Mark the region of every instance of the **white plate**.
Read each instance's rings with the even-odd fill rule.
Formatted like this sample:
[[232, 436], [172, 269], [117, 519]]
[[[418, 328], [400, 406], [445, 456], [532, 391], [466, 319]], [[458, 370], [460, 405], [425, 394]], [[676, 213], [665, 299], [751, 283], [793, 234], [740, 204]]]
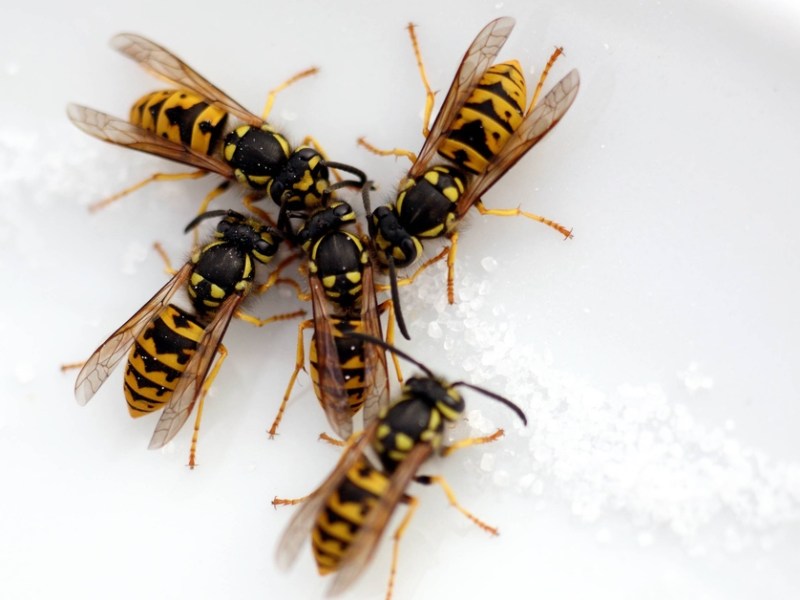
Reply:
[[[402, 543], [396, 598], [473, 597], [716, 598], [789, 597], [799, 584], [800, 445], [797, 441], [800, 243], [797, 234], [800, 14], [791, 3], [718, 3], [464, 2], [423, 3], [413, 0], [377, 9], [375, 3], [131, 3], [102, 12], [87, 2], [42, 7], [18, 3], [4, 12], [0, 34], [0, 173], [4, 200], [0, 220], [0, 261], [5, 288], [0, 323], [5, 349], [0, 367], [2, 491], [0, 577], [7, 597], [46, 598], [69, 592], [88, 598], [318, 597], [325, 590], [308, 553], [289, 575], [274, 570], [273, 547], [290, 513], [269, 507], [273, 495], [298, 496], [312, 489], [336, 461], [336, 451], [313, 440], [326, 425], [304, 375], [277, 441], [265, 437], [294, 358], [294, 323], [255, 330], [237, 322], [225, 339], [231, 354], [207, 403], [196, 471], [184, 468], [191, 431], [183, 431], [165, 453], [145, 451], [154, 419], [128, 420], [116, 376], [84, 410], [72, 400], [73, 375], [60, 375], [58, 364], [86, 356], [166, 280], [150, 244], [159, 239], [179, 262], [190, 247], [181, 231], [210, 182], [155, 184], [98, 215], [87, 215], [85, 205], [170, 164], [90, 140], [65, 122], [64, 105], [74, 100], [123, 117], [134, 99], [160, 84], [108, 48], [106, 40], [119, 31], [138, 31], [167, 46], [245, 105], [259, 111], [266, 89], [313, 63], [323, 71], [279, 95], [271, 120], [297, 141], [313, 133], [333, 158], [363, 166], [388, 195], [407, 165], [371, 156], [354, 146], [360, 134], [381, 145], [419, 149], [423, 94], [403, 26], [416, 21], [431, 84], [444, 92], [471, 37], [492, 17], [514, 15], [518, 25], [500, 57], [517, 57], [535, 75], [555, 45], [566, 47], [550, 82], [577, 66], [583, 79], [579, 97], [562, 123], [490, 192], [486, 205], [529, 209], [575, 228], [571, 241], [524, 219], [470, 218], [458, 252], [458, 307], [444, 307], [441, 270], [404, 295], [414, 340], [403, 346], [451, 378], [467, 378], [508, 395], [525, 407], [531, 424], [523, 431], [503, 408], [470, 393], [471, 423], [480, 430], [503, 425], [509, 434], [491, 447], [468, 449], [428, 469], [446, 474], [462, 503], [502, 532], [493, 540], [450, 509], [438, 489], [420, 490], [422, 505]], [[391, 554], [385, 543], [350, 597], [382, 597]], [[279, 295], [254, 305], [264, 315], [293, 307], [291, 297]]]

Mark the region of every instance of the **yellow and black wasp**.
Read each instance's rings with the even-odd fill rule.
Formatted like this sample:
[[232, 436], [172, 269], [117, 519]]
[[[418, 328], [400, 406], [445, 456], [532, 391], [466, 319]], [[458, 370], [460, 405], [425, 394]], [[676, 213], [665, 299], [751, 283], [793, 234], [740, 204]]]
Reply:
[[68, 117], [83, 131], [101, 140], [163, 157], [199, 169], [193, 173], [170, 174], [159, 173], [93, 206], [98, 208], [152, 181], [200, 177], [209, 173], [221, 175], [226, 180], [206, 196], [200, 212], [204, 212], [210, 201], [224, 191], [231, 181], [237, 181], [249, 190], [248, 202], [265, 195], [292, 210], [311, 209], [319, 205], [324, 191], [329, 188], [329, 168], [341, 169], [355, 175], [362, 184], [367, 177], [355, 167], [326, 160], [318, 150], [307, 144], [314, 141], [310, 138], [294, 150], [286, 138], [265, 122], [275, 92], [315, 69], [299, 74], [272, 92], [262, 117], [252, 114], [166, 49], [139, 35], [124, 33], [111, 38], [112, 46], [156, 76], [180, 88], [149, 93], [133, 105], [129, 122], [83, 106], [72, 104], [68, 105]]
[[[268, 264], [277, 252], [283, 237], [269, 226], [233, 211], [218, 210], [200, 214], [186, 228], [187, 233], [207, 218], [223, 217], [217, 225], [213, 240], [200, 248], [151, 299], [97, 349], [83, 366], [76, 380], [75, 393], [78, 403], [84, 405], [92, 398], [124, 355], [129, 353], [124, 378], [124, 392], [131, 417], [137, 417], [163, 409], [150, 443], [150, 448], [161, 448], [175, 436], [199, 401], [188, 466], [193, 468], [203, 400], [227, 354], [221, 341], [232, 317], [236, 316], [258, 326], [274, 321], [302, 315], [303, 311], [260, 320], [240, 310], [240, 305], [252, 291], [263, 292], [277, 281], [280, 267], [257, 289], [254, 284], [256, 263]], [[170, 303], [171, 297], [186, 284], [194, 311], [188, 311]], [[211, 370], [216, 355], [218, 359]]]
[[395, 202], [379, 207], [373, 212], [367, 207], [370, 230], [382, 264], [403, 267], [414, 263], [422, 253], [421, 239], [448, 237], [448, 301], [454, 303], [453, 280], [458, 236], [457, 225], [474, 206], [483, 215], [524, 216], [544, 223], [570, 238], [571, 232], [559, 224], [538, 215], [516, 209], [487, 209], [482, 202], [482, 197], [512, 166], [556, 125], [570, 107], [578, 92], [580, 75], [573, 69], [545, 95], [541, 102], [537, 101], [549, 69], [562, 51], [557, 48], [544, 69], [531, 102], [526, 108], [527, 94], [524, 75], [517, 59], [492, 65], [513, 28], [514, 19], [505, 17], [492, 21], [481, 30], [466, 52], [432, 127], [428, 130], [433, 104], [433, 93], [428, 85], [413, 26], [409, 28], [427, 96], [424, 132], [426, 139], [418, 156], [403, 150], [381, 151], [366, 143], [363, 138], [358, 142], [376, 153], [408, 156], [413, 164], [401, 183]]
[[[383, 339], [380, 317], [383, 312], [388, 312], [386, 340], [393, 343], [395, 315], [402, 334], [408, 337], [397, 303], [391, 299], [378, 303], [371, 254], [361, 237], [343, 228], [356, 222], [356, 215], [350, 204], [335, 199], [326, 206], [310, 214], [299, 212], [286, 213], [289, 219], [298, 218], [305, 222], [296, 233], [291, 233], [291, 239], [305, 251], [313, 318], [300, 323], [298, 330], [296, 365], [269, 434], [275, 436], [298, 374], [305, 364], [303, 332], [309, 328], [313, 329], [309, 353], [310, 373], [315, 392], [335, 433], [345, 440], [353, 432], [353, 416], [362, 409], [364, 422], [369, 423], [389, 401], [386, 353], [379, 345], [367, 344], [352, 334], [364, 334]], [[368, 181], [361, 189], [365, 197], [371, 185]], [[392, 293], [396, 301], [396, 288]]]
[[[498, 530], [486, 524], [461, 506], [444, 478], [440, 476], [420, 475], [418, 471], [426, 460], [434, 454], [445, 456], [460, 448], [494, 441], [503, 435], [502, 429], [489, 436], [463, 439], [449, 446], [444, 443], [444, 424], [456, 421], [464, 412], [465, 402], [456, 388], [463, 385], [508, 405], [527, 425], [526, 417], [519, 407], [497, 394], [462, 381], [451, 383], [435, 375], [425, 366], [379, 339], [363, 337], [364, 343], [383, 347], [411, 362], [423, 371], [423, 375], [406, 379], [400, 397], [360, 434], [351, 438], [333, 472], [310, 496], [297, 500], [273, 500], [274, 505], [304, 503], [293, 516], [278, 545], [277, 561], [280, 568], [287, 569], [294, 563], [310, 532], [312, 549], [320, 574], [337, 573], [329, 589], [330, 596], [343, 591], [358, 578], [371, 558], [395, 508], [402, 502], [410, 506], [394, 535], [393, 556], [386, 598], [392, 594], [400, 540], [419, 502], [405, 492], [412, 481], [426, 485], [436, 484], [441, 487], [452, 505], [484, 530], [496, 535]], [[378, 462], [372, 461], [366, 453], [370, 449], [378, 456]]]

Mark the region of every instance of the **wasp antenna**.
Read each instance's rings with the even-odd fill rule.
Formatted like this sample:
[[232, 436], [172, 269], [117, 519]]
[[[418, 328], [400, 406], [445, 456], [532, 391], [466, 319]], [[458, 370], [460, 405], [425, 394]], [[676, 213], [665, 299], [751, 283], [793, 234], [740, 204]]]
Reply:
[[196, 227], [201, 222], [207, 219], [222, 216], [226, 216], [234, 214], [241, 217], [241, 215], [235, 211], [223, 209], [217, 209], [219, 210], [207, 211], [196, 216], [184, 229], [184, 233], [187, 233]]
[[408, 354], [392, 345], [379, 338], [368, 335], [355, 332], [349, 332], [346, 336], [363, 340], [366, 342], [381, 346], [387, 350], [411, 363], [421, 369], [428, 377], [435, 378], [435, 374], [426, 366], [415, 359]]
[[371, 208], [371, 204], [370, 200], [369, 193], [373, 188], [373, 182], [365, 182], [361, 190], [362, 192], [362, 201], [368, 218], [372, 213]]
[[515, 404], [506, 398], [484, 388], [462, 381], [452, 383], [452, 387], [461, 386], [467, 387], [484, 395], [494, 399], [502, 403], [512, 409], [520, 418], [527, 427], [527, 419], [523, 411]]
[[367, 181], [367, 177], [364, 172], [350, 165], [333, 161], [322, 161], [323, 165], [329, 168], [335, 169], [347, 172], [357, 177], [359, 181], [347, 181], [339, 182], [342, 184], [355, 185], [359, 187], [366, 185]]
[[394, 260], [390, 255], [389, 257], [388, 264], [389, 272], [391, 296], [394, 309], [397, 326], [404, 338], [408, 340], [411, 339], [407, 329], [401, 307], [399, 295], [399, 289], [397, 283], [397, 275]]

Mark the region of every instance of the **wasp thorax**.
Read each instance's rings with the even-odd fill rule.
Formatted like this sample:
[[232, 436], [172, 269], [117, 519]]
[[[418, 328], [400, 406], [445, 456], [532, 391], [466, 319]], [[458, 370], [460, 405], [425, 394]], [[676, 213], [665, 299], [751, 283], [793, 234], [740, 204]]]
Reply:
[[347, 202], [335, 201], [330, 206], [316, 211], [308, 218], [305, 224], [296, 235], [296, 242], [308, 252], [310, 243], [320, 239], [329, 233], [339, 230], [343, 226], [356, 220], [356, 216], [352, 208]]
[[329, 186], [329, 171], [318, 151], [308, 146], [303, 146], [296, 149], [291, 155], [281, 171], [268, 185], [268, 193], [275, 203], [287, 210], [307, 210], [316, 208], [320, 205], [323, 194]]
[[290, 147], [288, 142], [284, 137], [267, 126], [259, 128], [245, 125], [239, 127], [230, 133], [225, 140], [224, 153], [225, 160], [233, 167], [235, 176], [239, 182], [255, 189], [264, 189], [273, 177], [281, 171], [288, 160], [290, 155]]
[[271, 229], [253, 220], [238, 214], [230, 214], [218, 223], [216, 237], [239, 248], [244, 252], [252, 253], [254, 258], [260, 262], [267, 263], [278, 252], [280, 240], [276, 239]]
[[456, 420], [465, 408], [464, 400], [458, 391], [443, 380], [426, 377], [413, 377], [406, 380], [404, 387], [404, 396], [411, 397], [424, 401], [432, 407], [436, 407], [445, 419], [451, 421]]
[[425, 238], [438, 237], [448, 232], [456, 221], [455, 211], [457, 202], [465, 188], [465, 179], [459, 170], [450, 167], [438, 166], [428, 170], [421, 176], [407, 183], [399, 193], [396, 208], [400, 221], [409, 234]]

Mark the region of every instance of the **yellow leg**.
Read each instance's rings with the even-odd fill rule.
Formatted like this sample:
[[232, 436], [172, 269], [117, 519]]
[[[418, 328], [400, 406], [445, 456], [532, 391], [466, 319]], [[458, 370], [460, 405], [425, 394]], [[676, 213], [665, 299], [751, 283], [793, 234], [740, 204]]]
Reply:
[[557, 59], [563, 52], [563, 47], [557, 47], [551, 55], [542, 72], [539, 79], [531, 102], [526, 112], [526, 116], [533, 110], [537, 103], [545, 81], [551, 68]]
[[388, 150], [380, 149], [367, 142], [363, 136], [357, 139], [358, 144], [374, 154], [381, 156], [391, 156], [406, 157], [413, 164], [417, 160], [417, 155], [409, 150], [399, 148], [395, 148]]
[[406, 529], [418, 507], [419, 503], [417, 499], [413, 497], [408, 497], [406, 501], [409, 507], [403, 519], [393, 535], [393, 543], [392, 558], [389, 579], [387, 587], [386, 600], [390, 600], [392, 595], [396, 574], [399, 555], [399, 549], [400, 541]]
[[244, 196], [243, 205], [260, 219], [272, 227], [277, 229], [277, 225], [270, 214], [261, 208], [255, 205], [254, 203], [263, 199], [264, 198], [263, 194], [258, 194], [252, 193]]
[[281, 261], [270, 274], [265, 282], [259, 285], [254, 288], [254, 293], [258, 294], [262, 294], [275, 284], [279, 283], [283, 283], [291, 285], [295, 288], [298, 298], [302, 300], [307, 300], [311, 297], [306, 297], [298, 282], [290, 278], [280, 278], [279, 275], [286, 267], [296, 260], [298, 260], [303, 255], [299, 253], [292, 253]]
[[290, 506], [302, 503], [310, 497], [310, 494], [299, 498], [289, 499], [278, 498], [277, 496], [273, 498], [272, 503], [273, 507], [277, 509], [277, 506]]
[[415, 26], [412, 22], [407, 27], [411, 41], [417, 64], [421, 79], [426, 92], [425, 110], [424, 114], [422, 134], [426, 139], [430, 133], [429, 127], [433, 109], [435, 95], [430, 86], [415, 31]]
[[300, 323], [298, 327], [298, 331], [296, 357], [296, 364], [276, 416], [268, 432], [270, 438], [274, 438], [284, 413], [294, 385], [299, 372], [304, 369], [305, 360], [304, 357], [304, 342], [303, 333], [305, 329], [313, 328], [314, 324], [313, 320], [307, 320]]
[[171, 262], [167, 253], [163, 247], [159, 242], [155, 242], [153, 246], [155, 251], [156, 251], [164, 263], [165, 267], [165, 272], [169, 275], [173, 275], [177, 272], [171, 263]]
[[518, 208], [514, 209], [487, 209], [480, 200], [475, 203], [475, 206], [481, 215], [488, 215], [506, 217], [516, 217], [521, 216], [541, 223], [554, 229], [563, 235], [568, 239], [572, 237], [572, 230], [565, 227], [554, 221], [532, 213], [524, 211]]
[[336, 439], [327, 434], [328, 433], [322, 432], [318, 437], [318, 439], [336, 447], [344, 447], [348, 445], [346, 441]]
[[[437, 255], [427, 260], [423, 263], [409, 276], [397, 279], [397, 283], [398, 287], [412, 284], [422, 272], [432, 265], [441, 260], [449, 253], [449, 247], [444, 247]], [[377, 284], [375, 288], [379, 291], [386, 291], [392, 288], [387, 284]]]
[[224, 345], [220, 344], [217, 350], [218, 357], [214, 366], [204, 381], [202, 389], [197, 404], [197, 410], [191, 444], [188, 465], [190, 469], [194, 469], [196, 465], [196, 451], [205, 398], [213, 382], [217, 375], [222, 364], [227, 356], [228, 352]]
[[[385, 341], [393, 347], [395, 338], [394, 334], [395, 324], [395, 317], [394, 304], [390, 298], [381, 303], [378, 307], [379, 315], [388, 310], [387, 327]], [[390, 352], [398, 380], [398, 382], [402, 383], [403, 379], [401, 370], [397, 356], [393, 353]]]
[[447, 292], [449, 304], [454, 304], [454, 273], [457, 248], [457, 243], [459, 235], [457, 231], [454, 230], [449, 234], [450, 244], [447, 255], [447, 267], [448, 271], [447, 276]]
[[465, 438], [443, 448], [441, 452], [442, 456], [448, 456], [458, 450], [471, 446], [489, 443], [493, 442], [504, 436], [504, 429], [499, 429], [491, 435], [472, 438]]
[[86, 361], [79, 361], [81, 362], [68, 363], [60, 365], [60, 371], [65, 372], [71, 370], [78, 369], [82, 368]]
[[[230, 180], [225, 180], [209, 192], [204, 198], [200, 205], [198, 212], [198, 214], [202, 214], [206, 212], [212, 201], [218, 197], [228, 189], [230, 185]], [[193, 248], [195, 249], [199, 247], [199, 229], [195, 228], [193, 231]]]
[[500, 534], [497, 528], [489, 525], [467, 510], [459, 503], [453, 491], [443, 477], [439, 476], [420, 476], [415, 479], [419, 482], [426, 485], [431, 484], [436, 484], [440, 486], [448, 499], [451, 505], [459, 511], [463, 515], [482, 529], [493, 535]]
[[235, 317], [252, 325], [257, 327], [261, 327], [270, 323], [296, 318], [304, 316], [306, 313], [303, 309], [289, 313], [285, 313], [271, 316], [271, 317], [260, 319], [254, 316], [239, 310], [234, 313]]
[[316, 67], [311, 67], [297, 73], [276, 87], [269, 91], [262, 115], [263, 120], [266, 121], [275, 101], [277, 94], [285, 89], [299, 80], [315, 74], [320, 70]]
[[186, 179], [196, 179], [207, 175], [206, 171], [199, 170], [194, 172], [184, 173], [156, 173], [132, 186], [129, 187], [113, 195], [89, 205], [90, 212], [95, 212], [109, 205], [123, 197], [139, 189], [152, 182], [159, 181], [172, 181]]

